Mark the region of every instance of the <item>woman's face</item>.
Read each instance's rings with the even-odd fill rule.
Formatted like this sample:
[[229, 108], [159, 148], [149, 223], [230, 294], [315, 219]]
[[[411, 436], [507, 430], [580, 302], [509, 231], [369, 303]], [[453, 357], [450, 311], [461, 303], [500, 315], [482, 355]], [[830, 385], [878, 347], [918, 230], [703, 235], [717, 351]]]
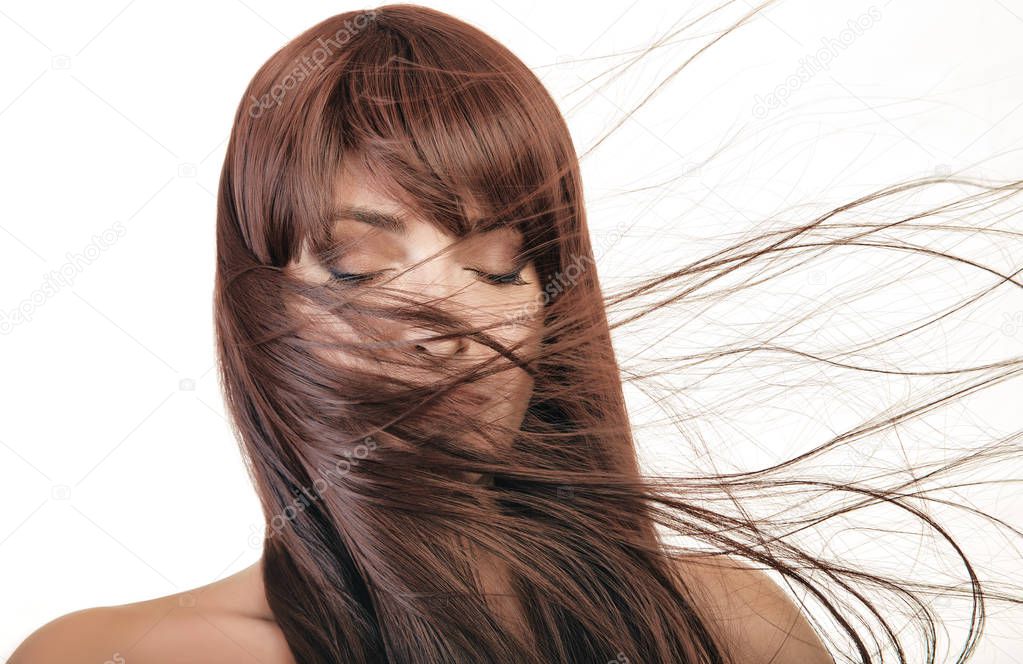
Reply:
[[[501, 228], [457, 240], [373, 188], [362, 174], [348, 169], [339, 174], [335, 207], [344, 213], [334, 223], [335, 239], [345, 247], [332, 264], [323, 264], [307, 246], [289, 268], [292, 274], [308, 282], [321, 283], [340, 278], [359, 297], [373, 298], [374, 289], [380, 286], [399, 290], [402, 296], [437, 306], [475, 327], [481, 327], [508, 348], [522, 342], [516, 353], [523, 358], [533, 357], [539, 342], [538, 325], [543, 314], [537, 299], [542, 290], [534, 263], [517, 263], [522, 236], [515, 229]], [[400, 321], [374, 320], [373, 324], [384, 338], [417, 342], [404, 345], [404, 351], [424, 355], [448, 368], [470, 367], [494, 356], [495, 351], [465, 336], [446, 339], [428, 339], [437, 334]], [[473, 382], [469, 389], [490, 399], [479, 405], [478, 417], [514, 429], [520, 425], [533, 388], [533, 379], [521, 368], [513, 367]], [[332, 359], [380, 372], [401, 372], [402, 377], [426, 384], [440, 376], [383, 362], [374, 363], [348, 354], [332, 354]], [[332, 317], [330, 323], [345, 341], [360, 341], [352, 328]], [[509, 362], [500, 358], [496, 366], [507, 367]]]

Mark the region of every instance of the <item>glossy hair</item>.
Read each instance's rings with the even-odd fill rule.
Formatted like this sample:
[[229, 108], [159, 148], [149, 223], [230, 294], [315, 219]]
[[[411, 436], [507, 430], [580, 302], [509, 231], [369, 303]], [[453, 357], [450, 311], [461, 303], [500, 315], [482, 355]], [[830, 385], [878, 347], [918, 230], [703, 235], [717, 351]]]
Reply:
[[[666, 308], [702, 297], [733, 270], [817, 247], [864, 242], [879, 228], [849, 226], [844, 236], [834, 225], [841, 213], [946, 181], [972, 187], [977, 193], [894, 222], [888, 228], [1016, 195], [1020, 183], [990, 186], [951, 177], [926, 179], [885, 188], [804, 223], [751, 239], [609, 295], [601, 289], [587, 223], [578, 155], [559, 109], [536, 76], [512, 53], [480, 30], [435, 9], [399, 4], [335, 15], [301, 34], [272, 56], [251, 80], [235, 117], [218, 190], [215, 318], [220, 376], [226, 402], [266, 516], [264, 579], [268, 602], [299, 663], [612, 662], [691, 664], [731, 661], [707, 610], [677, 563], [685, 556], [729, 554], [776, 571], [814, 599], [818, 614], [834, 620], [833, 649], [846, 648], [851, 661], [876, 662], [885, 648], [903, 661], [905, 633], [886, 602], [893, 599], [919, 625], [933, 659], [936, 616], [926, 608], [929, 592], [965, 594], [973, 604], [967, 654], [983, 621], [984, 593], [968, 559], [948, 535], [965, 571], [965, 585], [927, 586], [849, 566], [796, 542], [799, 531], [876, 504], [897, 505], [944, 538], [948, 532], [919, 504], [929, 499], [926, 483], [944, 478], [950, 470], [1017, 453], [1012, 441], [1000, 441], [904, 477], [837, 485], [806, 472], [823, 452], [875, 435], [955, 395], [849, 430], [800, 457], [756, 472], [686, 477], [642, 475], [611, 334]], [[542, 351], [533, 357], [501, 343], [491, 327], [470, 326], [455, 309], [424, 305], [386, 284], [355, 288], [334, 282], [313, 285], [294, 278], [286, 268], [306, 245], [328, 259], [344, 250], [330, 233], [336, 178], [342, 163], [356, 164], [417, 215], [456, 237], [503, 225], [520, 229], [545, 291], [532, 309], [498, 323], [513, 327], [535, 314], [542, 322]], [[443, 337], [464, 335], [494, 350], [493, 359], [473, 367], [428, 366], [451, 379], [424, 384], [400, 377], [422, 361], [404, 345], [380, 334], [374, 320], [417, 326]], [[451, 388], [510, 371], [526, 371], [536, 383], [522, 426], [510, 429], [468, 415], [467, 403]], [[468, 545], [490, 552], [507, 563], [537, 643], [521, 643], [486, 603], [474, 574]], [[815, 505], [813, 511], [752, 515], [744, 506], [768, 492]], [[384, 373], [335, 363], [337, 350], [392, 368]], [[1021, 370], [1016, 360], [988, 370], [990, 384]], [[359, 333], [358, 344], [332, 333], [331, 321], [343, 321]], [[492, 483], [459, 481], [457, 471], [489, 473]], [[684, 358], [678, 372], [707, 358]], [[1017, 274], [1000, 276], [1018, 287]], [[470, 435], [488, 445], [464, 444]]]

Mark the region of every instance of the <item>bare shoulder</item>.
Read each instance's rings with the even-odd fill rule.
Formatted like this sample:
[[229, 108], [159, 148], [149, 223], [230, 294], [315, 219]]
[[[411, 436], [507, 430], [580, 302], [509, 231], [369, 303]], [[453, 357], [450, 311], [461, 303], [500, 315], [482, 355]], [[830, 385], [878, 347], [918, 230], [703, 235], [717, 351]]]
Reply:
[[122, 605], [94, 607], [69, 613], [44, 624], [29, 635], [8, 660], [8, 664], [129, 664], [197, 663], [212, 664], [237, 664], [257, 662], [265, 664], [295, 664], [285, 640], [277, 625], [244, 600], [243, 595], [224, 592], [226, 588], [238, 588], [236, 578], [233, 583], [220, 582], [199, 588], [154, 599]]
[[132, 605], [89, 608], [64, 615], [40, 627], [27, 638], [9, 659], [9, 664], [125, 664], [129, 662], [141, 664], [185, 663], [236, 664], [248, 662], [294, 663], [277, 625], [261, 619], [199, 610], [195, 607], [143, 603]]
[[679, 561], [684, 578], [691, 587], [711, 626], [724, 641], [734, 661], [746, 664], [781, 664], [792, 662], [807, 664], [833, 664], [834, 660], [823, 645], [796, 602], [764, 572], [731, 558], [690, 557]]

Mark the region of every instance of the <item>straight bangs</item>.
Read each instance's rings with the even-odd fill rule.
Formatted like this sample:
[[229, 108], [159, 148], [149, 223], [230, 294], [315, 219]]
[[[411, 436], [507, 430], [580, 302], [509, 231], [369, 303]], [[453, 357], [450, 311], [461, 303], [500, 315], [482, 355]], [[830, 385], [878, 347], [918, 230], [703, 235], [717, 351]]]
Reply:
[[[556, 107], [544, 96], [522, 94], [521, 78], [534, 75], [506, 51], [495, 47], [493, 53], [479, 54], [446, 39], [429, 39], [417, 33], [405, 34], [388, 28], [385, 18], [379, 18], [351, 46], [324, 108], [317, 139], [309, 143], [322, 159], [322, 190], [330, 193], [315, 223], [308, 228], [312, 246], [322, 249], [334, 247], [332, 206], [343, 165], [365, 174], [372, 186], [427, 222], [458, 239], [508, 226], [522, 234], [522, 259], [533, 259], [542, 276], [554, 272], [559, 264], [559, 236], [564, 232], [578, 232], [577, 212], [564, 180], [570, 174], [573, 149]], [[317, 163], [312, 157], [299, 163]]]

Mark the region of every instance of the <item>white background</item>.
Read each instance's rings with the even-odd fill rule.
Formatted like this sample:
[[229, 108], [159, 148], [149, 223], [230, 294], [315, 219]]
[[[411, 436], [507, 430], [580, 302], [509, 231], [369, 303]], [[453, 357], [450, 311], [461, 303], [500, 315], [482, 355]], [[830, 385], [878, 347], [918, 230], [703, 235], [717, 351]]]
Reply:
[[[216, 187], [232, 117], [250, 76], [284, 42], [325, 17], [359, 6], [325, 2], [273, 3], [262, 0], [166, 3], [132, 2], [3, 2], [0, 6], [0, 125], [2, 208], [0, 215], [0, 313], [26, 307], [32, 318], [0, 335], [0, 597], [0, 656], [7, 656], [31, 630], [54, 617], [81, 608], [147, 599], [201, 585], [244, 568], [260, 556], [260, 511], [224, 415], [214, 368], [211, 315]], [[600, 273], [607, 285], [705, 255], [724, 233], [751, 232], [765, 216], [793, 205], [840, 201], [903, 178], [961, 170], [994, 178], [1019, 178], [1023, 167], [1023, 4], [1020, 0], [831, 2], [789, 0], [711, 48], [582, 162]], [[697, 25], [606, 88], [590, 79], [713, 5], [675, 2], [500, 2], [425, 2], [480, 26], [532, 66], [561, 104], [582, 153], [725, 22]], [[773, 406], [747, 395], [699, 432], [727, 466], [751, 451], [782, 457], [820, 436], [776, 417], [781, 409], [809, 417], [828, 433], [832, 418], [851, 424], [905, 386], [852, 379], [839, 394], [773, 391]], [[672, 328], [704, 349], [739, 337], [737, 320], [761, 322], [771, 313], [824, 300], [836, 285], [892, 266], [891, 257], [869, 256], [860, 263], [810, 267], [774, 290], [779, 301], [758, 300]], [[927, 349], [901, 349], [898, 362], [914, 357], [923, 368], [1010, 357], [1023, 350], [1023, 303], [1018, 293], [1004, 287], [957, 337], [935, 337]], [[990, 433], [1019, 429], [1018, 380], [915, 432], [937, 449], [968, 425]], [[829, 67], [798, 86], [784, 106], [759, 118], [756, 103], [872, 6], [881, 18], [840, 48]], [[852, 327], [830, 326], [829, 349], [877, 334], [907, 303], [907, 291], [894, 286], [851, 313], [835, 309]], [[1023, 662], [1019, 613], [990, 616], [991, 634], [975, 661], [986, 663]], [[937, 306], [934, 295], [963, 296], [966, 282], [918, 269], [910, 310], [920, 317]], [[978, 255], [1003, 269], [1020, 265], [1019, 242], [1014, 248], [978, 247]], [[1023, 511], [1007, 492], [995, 492], [981, 505], [1019, 523]], [[653, 341], [625, 331], [618, 336], [626, 366]], [[707, 409], [725, 385], [705, 395], [694, 386], [677, 408]], [[32, 302], [53, 271], [70, 270], [73, 282]], [[637, 418], [657, 414], [630, 389]], [[625, 192], [664, 182], [685, 172], [686, 176], [654, 191]], [[735, 19], [750, 6], [739, 1], [725, 15]], [[707, 165], [697, 165], [725, 144], [729, 148]], [[649, 463], [673, 463], [660, 448]], [[1019, 232], [1019, 216], [1001, 223]]]

